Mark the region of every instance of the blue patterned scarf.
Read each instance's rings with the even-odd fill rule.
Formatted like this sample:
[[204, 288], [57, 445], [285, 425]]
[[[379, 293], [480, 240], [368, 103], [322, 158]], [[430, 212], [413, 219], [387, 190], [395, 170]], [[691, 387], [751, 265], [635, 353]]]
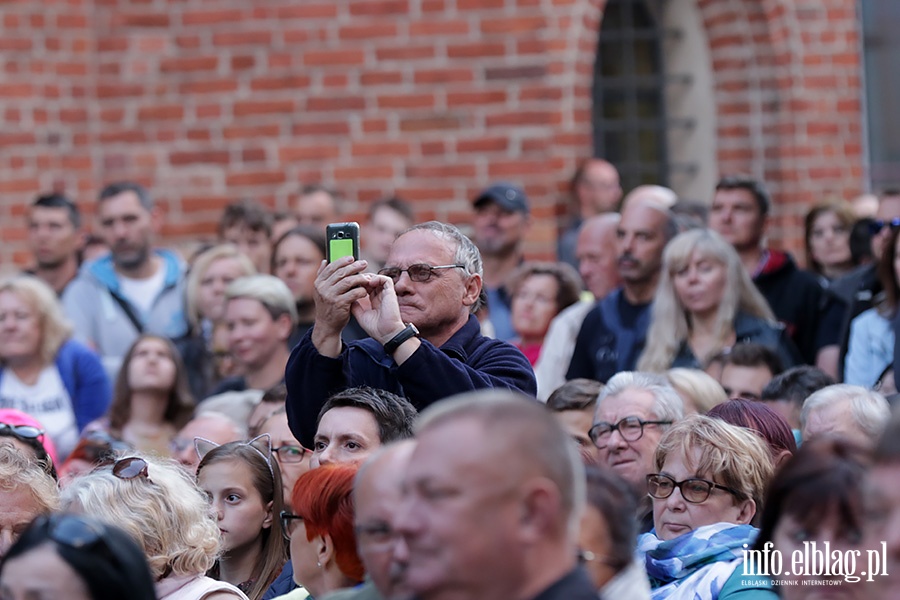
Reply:
[[660, 540], [653, 532], [639, 536], [637, 550], [645, 567], [653, 589], [652, 596], [654, 600], [665, 599], [698, 598], [715, 599], [743, 556], [744, 543], [751, 547], [759, 530], [749, 525], [737, 525], [730, 523], [718, 523], [699, 528], [667, 541]]

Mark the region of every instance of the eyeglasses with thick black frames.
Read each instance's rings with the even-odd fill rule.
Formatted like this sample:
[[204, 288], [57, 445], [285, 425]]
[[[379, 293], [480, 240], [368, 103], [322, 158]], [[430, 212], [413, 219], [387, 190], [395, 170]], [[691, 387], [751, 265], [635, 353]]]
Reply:
[[282, 522], [282, 530], [285, 537], [289, 539], [291, 534], [293, 531], [293, 525], [294, 521], [303, 521], [303, 517], [286, 511], [280, 511], [280, 518]]
[[671, 496], [675, 488], [679, 489], [684, 500], [690, 503], [698, 504], [706, 501], [714, 488], [721, 489], [739, 498], [741, 493], [733, 489], [701, 478], [691, 478], [681, 481], [677, 481], [673, 478], [664, 474], [651, 474], [646, 476], [649, 496], [658, 499], [665, 499]]
[[672, 424], [672, 420], [650, 420], [646, 421], [634, 416], [630, 416], [622, 419], [614, 424], [606, 422], [600, 422], [596, 424], [589, 430], [588, 434], [596, 447], [601, 448], [605, 446], [613, 431], [618, 431], [624, 440], [631, 442], [639, 440], [642, 436], [644, 431], [644, 427], [648, 425], [667, 425]]
[[429, 281], [437, 275], [435, 271], [439, 270], [457, 268], [466, 269], [465, 265], [456, 264], [432, 266], [427, 264], [414, 264], [405, 269], [397, 267], [386, 267], [378, 271], [378, 274], [391, 278], [394, 283], [397, 283], [402, 273], [406, 271], [411, 281], [419, 283], [424, 283]]

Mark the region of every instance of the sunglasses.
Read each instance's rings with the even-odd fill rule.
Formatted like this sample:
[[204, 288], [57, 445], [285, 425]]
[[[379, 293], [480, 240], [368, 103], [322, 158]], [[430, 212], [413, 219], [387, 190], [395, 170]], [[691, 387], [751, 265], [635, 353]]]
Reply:
[[104, 556], [111, 566], [119, 567], [120, 563], [118, 558], [109, 546], [106, 537], [106, 527], [98, 522], [82, 516], [70, 514], [54, 514], [37, 516], [31, 527], [46, 529], [48, 537], [54, 542], [82, 552], [90, 552]]
[[149, 477], [149, 468], [148, 464], [145, 460], [138, 457], [127, 457], [117, 461], [113, 464], [112, 473], [115, 477], [124, 480], [131, 480], [139, 478], [143, 478], [152, 483], [152, 481]]
[[27, 425], [15, 425], [4, 423], [0, 423], [0, 435], [10, 435], [24, 441], [31, 440], [43, 441], [41, 439], [45, 432], [39, 428]]
[[870, 233], [874, 235], [878, 234], [886, 225], [890, 227], [893, 230], [900, 228], [900, 218], [895, 218], [888, 221], [880, 220], [876, 220], [871, 222], [869, 226]]

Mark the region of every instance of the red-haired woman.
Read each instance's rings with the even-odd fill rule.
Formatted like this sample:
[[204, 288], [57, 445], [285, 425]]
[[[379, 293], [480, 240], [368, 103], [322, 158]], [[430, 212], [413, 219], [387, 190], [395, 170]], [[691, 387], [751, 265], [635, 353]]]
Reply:
[[[322, 467], [308, 471], [299, 477], [294, 486], [291, 501], [294, 514], [282, 513], [285, 529], [290, 537], [291, 560], [294, 572], [294, 581], [303, 587], [310, 597], [319, 598], [338, 589], [355, 586], [363, 581], [364, 569], [356, 550], [352, 496], [353, 480], [357, 470], [356, 466], [336, 465]], [[289, 595], [278, 597], [293, 599], [306, 597], [296, 590]]]

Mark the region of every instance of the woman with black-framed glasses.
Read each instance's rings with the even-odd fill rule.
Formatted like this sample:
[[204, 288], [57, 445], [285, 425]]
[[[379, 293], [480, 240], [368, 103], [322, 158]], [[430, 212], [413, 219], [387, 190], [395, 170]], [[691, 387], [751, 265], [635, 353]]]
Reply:
[[751, 547], [758, 531], [751, 525], [773, 470], [772, 458], [762, 440], [749, 430], [704, 415], [691, 415], [674, 424], [662, 437], [655, 453], [656, 473], [647, 475], [647, 489], [653, 504], [654, 530], [639, 537], [637, 551], [643, 558], [655, 599], [673, 597], [701, 597], [707, 600], [724, 600], [737, 593], [749, 594], [754, 599], [777, 598], [767, 577], [744, 577], [741, 566], [744, 548]]
[[141, 548], [123, 530], [88, 517], [66, 514], [55, 514], [39, 517], [30, 525], [0, 564], [0, 597], [11, 600], [21, 600], [38, 597], [71, 600], [156, 600], [153, 579]]

